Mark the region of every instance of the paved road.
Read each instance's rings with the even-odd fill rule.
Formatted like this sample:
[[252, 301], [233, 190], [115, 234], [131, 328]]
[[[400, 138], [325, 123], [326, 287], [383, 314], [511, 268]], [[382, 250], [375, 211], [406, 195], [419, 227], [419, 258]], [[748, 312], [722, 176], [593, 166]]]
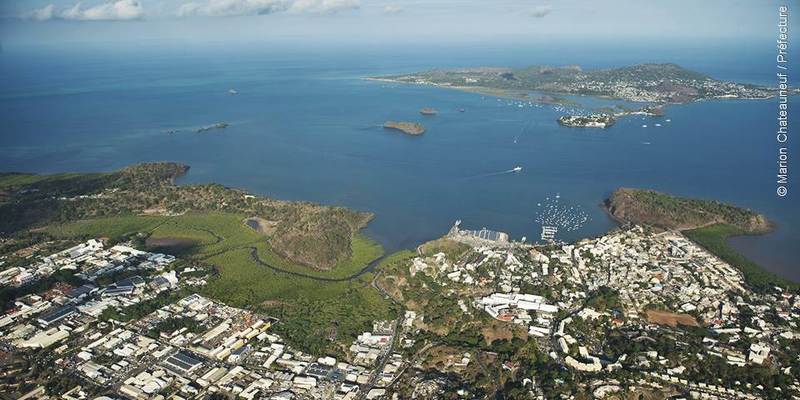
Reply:
[[368, 383], [364, 386], [359, 394], [358, 399], [363, 399], [374, 387], [379, 377], [389, 358], [394, 351], [399, 337], [398, 332], [399, 327], [402, 317], [398, 317], [394, 324], [394, 332], [391, 344], [388, 350], [383, 354]]
[[383, 288], [376, 284], [377, 276], [372, 280], [371, 285], [383, 295], [391, 301], [399, 306], [401, 310], [397, 318], [394, 322], [392, 341], [389, 349], [384, 353], [368, 383], [363, 387], [358, 397], [359, 400], [364, 399], [367, 394], [373, 389], [379, 376], [398, 343], [399, 339], [400, 325], [404, 317], [404, 312], [405, 308], [394, 300]]

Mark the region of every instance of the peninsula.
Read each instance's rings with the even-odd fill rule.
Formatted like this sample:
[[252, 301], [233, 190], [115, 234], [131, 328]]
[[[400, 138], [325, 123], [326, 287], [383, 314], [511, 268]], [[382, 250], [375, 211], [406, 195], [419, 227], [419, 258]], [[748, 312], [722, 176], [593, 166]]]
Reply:
[[749, 234], [761, 234], [769, 232], [772, 228], [770, 222], [762, 215], [747, 209], [737, 207], [717, 201], [686, 198], [673, 196], [652, 190], [625, 188], [620, 188], [615, 191], [605, 203], [607, 210], [615, 219], [626, 222], [653, 226], [665, 229], [684, 230], [699, 228], [717, 224], [725, 224], [734, 226]]
[[[274, 222], [274, 234], [263, 239], [273, 253], [293, 263], [319, 270], [331, 270], [352, 255], [351, 242], [357, 234], [372, 218], [372, 214], [336, 207], [329, 207], [303, 202], [282, 201], [251, 195], [244, 191], [215, 184], [174, 185], [174, 180], [188, 171], [189, 167], [180, 163], [160, 162], [134, 165], [110, 173], [42, 175], [22, 174], [0, 174], [0, 188], [9, 194], [0, 201], [0, 235], [8, 235], [62, 223], [102, 218], [111, 220], [132, 218], [141, 215], [153, 218], [183, 215], [189, 213], [226, 213], [231, 215], [254, 216]], [[2, 182], [15, 182], [8, 186]]]
[[750, 210], [715, 201], [677, 197], [651, 190], [622, 188], [615, 191], [605, 202], [605, 206], [610, 215], [620, 222], [654, 227], [666, 230], [679, 231], [688, 238], [726, 262], [740, 270], [748, 284], [756, 291], [767, 291], [776, 286], [797, 289], [798, 284], [770, 272], [748, 259], [728, 244], [728, 238], [733, 236], [765, 234], [773, 230], [773, 224], [762, 215]]

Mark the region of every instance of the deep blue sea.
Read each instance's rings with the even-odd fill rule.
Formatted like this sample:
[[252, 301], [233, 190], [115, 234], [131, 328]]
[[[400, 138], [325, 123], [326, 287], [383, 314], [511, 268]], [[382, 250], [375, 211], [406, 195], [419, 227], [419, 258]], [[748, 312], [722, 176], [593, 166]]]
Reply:
[[[720, 79], [775, 85], [772, 47], [661, 47], [657, 51], [645, 46], [537, 46], [516, 43], [496, 45], [304, 48], [253, 46], [237, 48], [209, 47], [101, 49], [6, 49], [0, 55], [0, 170], [34, 172], [105, 171], [144, 161], [168, 160], [187, 163], [193, 167], [182, 183], [215, 182], [282, 199], [305, 200], [375, 212], [376, 217], [366, 231], [390, 251], [413, 246], [444, 234], [456, 219], [473, 228], [487, 227], [508, 232], [515, 238], [538, 239], [540, 227], [534, 218], [550, 203], [588, 215], [588, 221], [577, 231], [560, 231], [558, 237], [567, 241], [602, 233], [615, 226], [599, 205], [617, 186], [651, 188], [679, 195], [721, 200], [760, 211], [779, 224], [775, 234], [735, 239], [734, 244], [749, 257], [787, 277], [800, 281], [800, 204], [791, 184], [786, 199], [775, 195], [776, 153], [776, 101], [709, 101], [668, 107], [666, 119], [630, 117], [605, 130], [571, 129], [558, 126], [554, 120], [567, 111], [550, 106], [533, 107], [481, 95], [443, 89], [368, 81], [361, 77], [447, 67], [495, 65], [507, 66], [579, 64], [585, 68], [613, 67], [643, 62], [674, 62]], [[380, 128], [387, 119], [420, 121], [429, 131], [416, 138]], [[226, 129], [195, 133], [197, 127], [224, 121], [231, 125]], [[586, 107], [620, 102], [576, 97]], [[425, 118], [417, 112], [421, 107], [436, 107], [440, 115]], [[500, 173], [516, 166], [524, 168], [520, 173]], [[791, 155], [798, 151], [795, 138]]]

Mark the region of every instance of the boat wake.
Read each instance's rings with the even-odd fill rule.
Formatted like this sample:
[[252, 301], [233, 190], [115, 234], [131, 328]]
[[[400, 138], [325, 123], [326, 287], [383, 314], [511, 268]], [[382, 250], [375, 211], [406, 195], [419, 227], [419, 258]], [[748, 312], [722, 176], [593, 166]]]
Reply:
[[488, 173], [474, 175], [466, 177], [465, 179], [472, 179], [489, 177], [501, 175], [518, 173], [522, 171], [522, 167], [518, 166], [514, 167], [514, 168], [507, 170]]
[[374, 124], [372, 125], [364, 125], [355, 127], [355, 129], [361, 130], [364, 131], [372, 130], [383, 129], [383, 124]]

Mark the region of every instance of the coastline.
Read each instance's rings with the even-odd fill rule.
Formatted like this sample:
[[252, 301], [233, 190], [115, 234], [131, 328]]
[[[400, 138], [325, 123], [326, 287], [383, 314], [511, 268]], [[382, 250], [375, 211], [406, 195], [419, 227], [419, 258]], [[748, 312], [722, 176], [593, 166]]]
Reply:
[[[616, 101], [622, 101], [640, 104], [650, 104], [653, 102], [641, 101], [637, 101], [611, 96], [599, 94], [586, 94], [566, 92], [551, 90], [534, 89], [530, 90], [518, 90], [504, 89], [481, 86], [457, 86], [432, 83], [410, 82], [388, 78], [376, 77], [360, 77], [365, 80], [399, 84], [422, 86], [429, 86], [444, 89], [449, 89], [501, 98], [530, 101], [537, 100], [526, 95], [532, 92], [548, 95], [561, 96], [573, 96], [590, 97], [600, 99]], [[663, 103], [664, 105], [675, 104], [682, 104], [706, 101], [737, 100], [770, 100], [776, 98], [778, 95], [771, 95], [767, 97], [728, 97], [724, 96], [710, 97], [699, 97], [687, 102], [671, 102]], [[580, 104], [572, 102], [562, 103], [553, 103], [545, 102], [542, 104], [556, 104], [580, 106]], [[800, 87], [793, 92], [800, 93]]]
[[[723, 261], [731, 265], [741, 272], [749, 284], [757, 288], [763, 288], [771, 285], [784, 286], [791, 291], [800, 291], [800, 282], [779, 272], [780, 268], [769, 268], [763, 264], [752, 260], [729, 241], [734, 238], [749, 238], [765, 236], [776, 233], [778, 227], [774, 222], [767, 220], [768, 228], [749, 232], [745, 230], [726, 223], [712, 222], [694, 227], [671, 229], [653, 226], [666, 231], [676, 231]], [[607, 216], [621, 227], [631, 222], [612, 214], [609, 204], [609, 198], [600, 203], [602, 208]]]

